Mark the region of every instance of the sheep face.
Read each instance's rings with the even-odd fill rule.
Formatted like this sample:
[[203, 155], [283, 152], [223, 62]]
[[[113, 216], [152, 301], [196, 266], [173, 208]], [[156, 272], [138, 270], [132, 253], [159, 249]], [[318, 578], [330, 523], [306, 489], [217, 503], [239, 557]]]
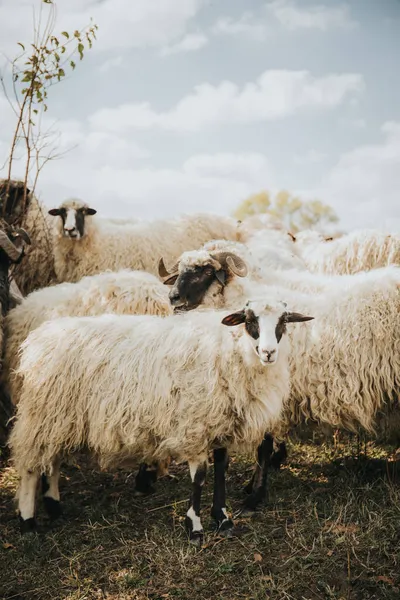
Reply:
[[74, 206], [61, 206], [60, 208], [52, 209], [48, 211], [51, 216], [60, 216], [62, 223], [62, 235], [70, 239], [78, 240], [84, 237], [85, 233], [85, 217], [88, 215], [94, 215], [97, 211], [86, 206], [72, 207]]
[[278, 359], [279, 349], [279, 344], [286, 331], [286, 325], [289, 323], [307, 321], [314, 318], [286, 310], [287, 305], [283, 301], [268, 303], [258, 300], [248, 302], [243, 310], [229, 315], [222, 320], [222, 324], [229, 326], [244, 324], [246, 333], [252, 349], [260, 361], [263, 366], [276, 364]]
[[[233, 253], [223, 251], [211, 253], [205, 250], [184, 253], [176, 267], [178, 271], [174, 273], [170, 273], [168, 279], [163, 283], [173, 286], [169, 294], [171, 305], [177, 310], [191, 310], [202, 304], [205, 296], [213, 285], [217, 290], [225, 286], [230, 279], [235, 275], [243, 277], [247, 275], [247, 268], [243, 260]], [[163, 267], [160, 271], [160, 276], [168, 273]]]

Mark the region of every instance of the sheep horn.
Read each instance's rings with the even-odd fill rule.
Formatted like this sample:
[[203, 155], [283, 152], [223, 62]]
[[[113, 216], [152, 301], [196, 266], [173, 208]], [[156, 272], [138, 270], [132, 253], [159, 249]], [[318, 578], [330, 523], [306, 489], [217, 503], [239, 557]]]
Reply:
[[173, 267], [172, 267], [170, 271], [168, 271], [165, 265], [163, 258], [161, 257], [159, 261], [158, 270], [160, 278], [169, 277], [177, 272], [178, 268], [179, 262], [175, 263]]
[[289, 230], [287, 233], [290, 238], [291, 238], [293, 242], [296, 242], [296, 238]]
[[31, 245], [31, 240], [27, 232], [22, 228], [16, 228], [15, 231], [15, 233], [17, 237], [21, 237], [23, 240], [27, 245]]
[[0, 246], [9, 257], [12, 261], [17, 261], [21, 256], [23, 249], [18, 249], [8, 237], [6, 233], [0, 230]]
[[248, 273], [248, 269], [246, 263], [240, 257], [233, 253], [229, 252], [219, 252], [211, 255], [213, 259], [217, 260], [219, 262], [224, 266], [226, 266], [236, 275], [240, 277], [245, 277]]

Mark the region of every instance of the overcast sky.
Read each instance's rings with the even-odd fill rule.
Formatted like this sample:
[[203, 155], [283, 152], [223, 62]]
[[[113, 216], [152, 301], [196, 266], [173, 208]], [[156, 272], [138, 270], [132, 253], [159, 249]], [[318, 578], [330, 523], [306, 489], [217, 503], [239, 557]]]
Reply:
[[[63, 159], [45, 166], [36, 192], [47, 205], [55, 206], [69, 196], [81, 197], [105, 215], [153, 218], [186, 212], [207, 211], [230, 214], [241, 200], [258, 191], [286, 189], [308, 198], [318, 198], [334, 206], [345, 229], [376, 226], [400, 231], [400, 0], [275, 0], [267, 2], [260, 0], [59, 0], [56, 31], [81, 29], [93, 18], [99, 27], [97, 42], [72, 75], [50, 91], [48, 118], [57, 122], [62, 149], [73, 148]], [[31, 41], [32, 6], [39, 6], [39, 0], [0, 0], [0, 48], [4, 56], [15, 56], [18, 41]], [[5, 157], [9, 146], [13, 117], [0, 90], [0, 159]]]

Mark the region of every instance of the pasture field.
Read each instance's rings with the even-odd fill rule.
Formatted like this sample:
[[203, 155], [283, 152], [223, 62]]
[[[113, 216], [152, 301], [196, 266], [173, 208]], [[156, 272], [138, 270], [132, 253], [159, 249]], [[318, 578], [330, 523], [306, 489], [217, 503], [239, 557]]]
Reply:
[[[188, 544], [183, 525], [190, 483], [186, 467], [171, 465], [171, 472], [176, 478], [159, 479], [154, 495], [138, 499], [133, 493], [133, 477], [126, 472], [100, 473], [84, 462], [62, 468], [61, 490], [64, 512], [62, 519], [50, 526], [38, 504], [40, 533], [21, 537], [13, 506], [16, 478], [11, 467], [6, 466], [0, 472], [0, 599], [5, 600], [146, 600], [192, 600], [400, 600], [400, 479], [399, 458], [393, 447], [368, 443], [360, 448], [355, 438], [343, 437], [334, 444], [290, 443], [288, 461], [280, 471], [271, 473], [269, 501], [264, 509], [252, 520], [237, 520], [237, 534], [231, 539], [221, 538], [211, 531], [209, 513], [212, 496], [212, 467], [204, 490], [202, 512], [206, 535], [203, 547], [199, 550]], [[251, 462], [237, 458], [231, 463], [227, 480], [229, 508], [235, 511], [240, 507], [243, 496], [242, 487], [251, 474]]]

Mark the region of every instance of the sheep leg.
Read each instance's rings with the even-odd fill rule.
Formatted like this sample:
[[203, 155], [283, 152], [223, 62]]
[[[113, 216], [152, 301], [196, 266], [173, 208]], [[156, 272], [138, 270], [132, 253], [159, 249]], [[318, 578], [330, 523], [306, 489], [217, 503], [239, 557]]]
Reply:
[[54, 520], [61, 516], [62, 512], [62, 508], [60, 502], [59, 484], [60, 468], [61, 459], [56, 459], [53, 464], [52, 474], [47, 476], [42, 474], [42, 490], [44, 507], [51, 520]]
[[205, 456], [203, 459], [195, 462], [189, 462], [189, 466], [192, 483], [192, 494], [189, 503], [189, 508], [186, 514], [185, 522], [185, 526], [189, 536], [190, 542], [197, 546], [201, 545], [203, 538], [203, 529], [200, 518], [200, 509], [202, 488], [205, 482], [207, 470], [207, 461]]
[[243, 515], [247, 513], [250, 514], [255, 511], [258, 507], [265, 499], [267, 495], [267, 480], [268, 468], [271, 462], [271, 457], [273, 453], [273, 437], [269, 434], [265, 434], [264, 438], [257, 451], [258, 459], [252, 482], [252, 491], [245, 502], [241, 514]]
[[213, 504], [211, 510], [211, 516], [216, 522], [220, 533], [227, 536], [231, 535], [234, 527], [234, 523], [228, 516], [226, 509], [226, 494], [225, 475], [229, 460], [228, 454], [226, 448], [222, 448], [214, 450], [214, 483]]
[[24, 472], [21, 478], [18, 494], [18, 508], [21, 534], [35, 531], [36, 527], [35, 514], [35, 509], [36, 491], [39, 478], [39, 471], [28, 471], [30, 470]]
[[279, 470], [281, 465], [284, 463], [287, 457], [287, 453], [286, 444], [285, 442], [280, 442], [278, 445], [278, 449], [274, 451], [271, 457], [271, 463], [270, 461], [271, 466], [275, 468], [277, 470]]
[[153, 493], [155, 491], [152, 485], [156, 482], [157, 478], [157, 463], [153, 463], [150, 469], [148, 464], [141, 462], [138, 473], [135, 479], [135, 489], [134, 491], [135, 495], [147, 495]]

